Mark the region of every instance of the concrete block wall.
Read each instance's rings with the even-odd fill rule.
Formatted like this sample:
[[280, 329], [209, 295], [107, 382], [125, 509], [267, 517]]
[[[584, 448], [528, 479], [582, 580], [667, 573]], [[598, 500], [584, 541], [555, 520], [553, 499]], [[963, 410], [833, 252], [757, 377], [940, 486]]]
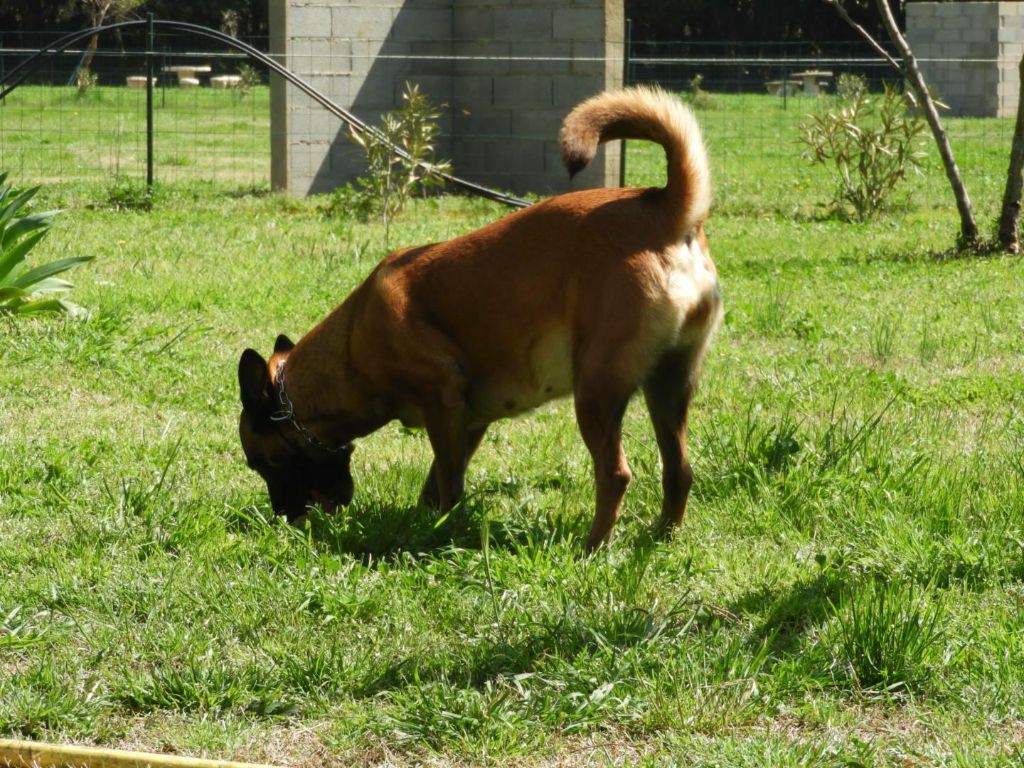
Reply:
[[[405, 81], [417, 83], [435, 104], [444, 105], [438, 156], [451, 158], [456, 174], [476, 182], [518, 192], [554, 193], [569, 189], [617, 184], [619, 143], [605, 147], [593, 163], [570, 184], [558, 154], [558, 133], [563, 117], [580, 100], [621, 83], [624, 26], [621, 0], [523, 0], [514, 4], [492, 0], [271, 0], [271, 47], [282, 62], [333, 100], [369, 122], [376, 122], [383, 111], [400, 106]], [[271, 80], [272, 184], [297, 194], [327, 191], [364, 173], [361, 151], [345, 139], [347, 129], [317, 104], [276, 77]]]
[[950, 114], [958, 116], [1002, 117], [1015, 115], [1020, 87], [1018, 65], [1024, 53], [1024, 3], [1001, 1], [967, 1], [963, 2], [908, 2], [906, 8], [907, 38], [927, 82], [950, 107]]

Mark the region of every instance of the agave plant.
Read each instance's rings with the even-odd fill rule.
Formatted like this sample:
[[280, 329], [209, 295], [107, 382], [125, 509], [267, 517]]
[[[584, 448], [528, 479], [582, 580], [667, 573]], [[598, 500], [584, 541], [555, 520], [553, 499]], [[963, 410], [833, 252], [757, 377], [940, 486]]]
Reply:
[[7, 183], [8, 173], [0, 173], [0, 314], [12, 313], [23, 314], [50, 311], [79, 312], [80, 308], [63, 297], [73, 287], [71, 283], [55, 276], [91, 259], [91, 256], [75, 256], [29, 268], [26, 259], [31, 249], [45, 237], [58, 210], [28, 214], [24, 213], [25, 206], [38, 191], [39, 186], [20, 191]]

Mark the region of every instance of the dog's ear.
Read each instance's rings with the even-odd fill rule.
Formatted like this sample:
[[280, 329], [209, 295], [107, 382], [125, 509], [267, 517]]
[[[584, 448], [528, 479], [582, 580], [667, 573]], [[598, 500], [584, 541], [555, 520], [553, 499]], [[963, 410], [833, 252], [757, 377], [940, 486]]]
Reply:
[[242, 354], [239, 363], [238, 373], [242, 405], [257, 423], [269, 421], [272, 405], [270, 389], [270, 382], [267, 369], [267, 362], [255, 350], [246, 348]]
[[286, 335], [281, 334], [276, 339], [273, 351], [274, 353], [289, 352], [294, 348], [294, 344]]

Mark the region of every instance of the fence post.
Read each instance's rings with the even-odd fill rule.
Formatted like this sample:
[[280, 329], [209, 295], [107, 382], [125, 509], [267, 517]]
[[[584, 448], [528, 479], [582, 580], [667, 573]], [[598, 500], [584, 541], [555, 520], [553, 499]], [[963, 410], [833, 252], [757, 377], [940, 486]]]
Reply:
[[146, 70], [146, 180], [147, 188], [151, 189], [154, 181], [153, 174], [153, 88], [154, 66], [154, 32], [153, 15], [150, 11], [147, 15]]
[[[623, 66], [622, 85], [625, 87], [630, 85], [630, 52], [631, 30], [631, 18], [625, 18], [625, 37], [623, 49]], [[619, 187], [625, 187], [626, 183], [626, 169], [627, 141], [622, 138], [620, 146], [620, 160]]]

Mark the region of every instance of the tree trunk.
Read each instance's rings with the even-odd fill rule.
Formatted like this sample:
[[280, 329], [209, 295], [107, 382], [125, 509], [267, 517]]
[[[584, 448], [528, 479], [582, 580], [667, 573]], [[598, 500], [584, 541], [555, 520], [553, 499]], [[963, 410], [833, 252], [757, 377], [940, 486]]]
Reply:
[[[1022, 88], [1018, 101], [1018, 106], [1009, 167], [998, 228], [998, 237], [999, 245], [1008, 252], [1019, 253], [1019, 247], [1017, 227], [1021, 209], [1021, 197], [1024, 184], [1024, 88]], [[1024, 56], [1019, 64], [1020, 83], [1024, 83]]]
[[86, 51], [79, 69], [80, 72], [90, 72], [91, 64], [98, 48], [98, 35], [93, 35], [90, 38]]
[[[96, 3], [91, 12], [91, 23], [93, 27], [97, 27], [102, 26], [112, 5], [111, 2]], [[89, 72], [98, 47], [98, 34], [95, 34], [90, 37], [89, 43], [79, 71]]]
[[926, 118], [935, 140], [949, 181], [952, 187], [960, 217], [961, 225], [960, 238], [963, 245], [976, 246], [978, 239], [978, 229], [971, 203], [937, 111], [911, 49], [898, 29], [887, 0], [877, 0], [878, 9], [891, 39], [899, 51], [904, 63], [906, 77], [924, 109]]

